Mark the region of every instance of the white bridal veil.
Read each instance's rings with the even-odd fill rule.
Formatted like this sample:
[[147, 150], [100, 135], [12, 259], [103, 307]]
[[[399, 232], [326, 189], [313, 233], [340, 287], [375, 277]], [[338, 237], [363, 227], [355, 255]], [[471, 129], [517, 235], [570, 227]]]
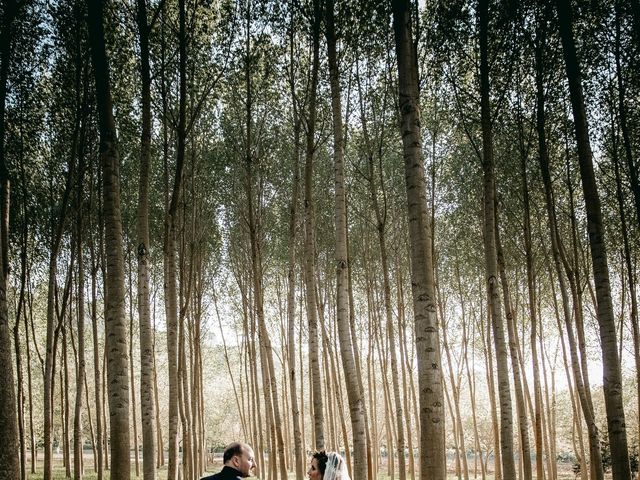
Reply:
[[350, 479], [346, 463], [341, 455], [335, 452], [331, 452], [327, 454], [328, 459], [327, 460], [324, 476], [323, 475], [323, 480], [350, 480]]

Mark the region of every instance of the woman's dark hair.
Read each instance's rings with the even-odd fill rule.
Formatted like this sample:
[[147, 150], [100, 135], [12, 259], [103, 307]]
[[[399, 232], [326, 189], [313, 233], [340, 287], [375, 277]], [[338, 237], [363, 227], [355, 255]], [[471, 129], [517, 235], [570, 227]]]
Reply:
[[321, 474], [324, 475], [326, 469], [326, 465], [328, 460], [328, 456], [324, 450], [320, 451], [317, 451], [313, 453], [312, 458], [317, 460], [318, 468]]

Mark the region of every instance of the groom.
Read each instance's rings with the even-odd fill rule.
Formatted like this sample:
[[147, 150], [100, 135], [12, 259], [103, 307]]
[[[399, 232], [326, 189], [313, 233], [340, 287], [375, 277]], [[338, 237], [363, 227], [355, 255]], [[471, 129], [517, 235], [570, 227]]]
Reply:
[[250, 471], [256, 466], [254, 458], [254, 453], [252, 448], [247, 443], [235, 442], [227, 446], [223, 454], [223, 460], [224, 466], [222, 470], [218, 473], [210, 476], [204, 477], [200, 480], [237, 480], [250, 476]]

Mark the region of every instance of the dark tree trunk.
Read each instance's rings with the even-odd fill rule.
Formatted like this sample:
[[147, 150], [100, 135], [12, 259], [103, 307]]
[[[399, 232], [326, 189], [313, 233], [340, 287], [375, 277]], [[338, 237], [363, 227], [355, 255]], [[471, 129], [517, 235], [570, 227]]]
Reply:
[[167, 479], [174, 480], [178, 479], [179, 449], [178, 445], [179, 399], [180, 382], [178, 370], [178, 300], [177, 271], [177, 235], [178, 207], [182, 190], [186, 140], [186, 104], [187, 100], [186, 57], [186, 8], [184, 0], [179, 0], [178, 5], [179, 22], [178, 37], [178, 56], [179, 84], [176, 164], [173, 186], [166, 212], [164, 222], [164, 250], [165, 306], [167, 322], [167, 340], [169, 383], [169, 414], [168, 451], [169, 457]]
[[489, 21], [488, 0], [479, 0], [480, 42], [480, 84], [481, 106], [482, 145], [484, 220], [483, 234], [484, 240], [487, 300], [493, 330], [497, 367], [498, 389], [500, 408], [500, 442], [502, 462], [502, 473], [505, 479], [516, 479], [513, 442], [513, 417], [509, 378], [508, 355], [504, 332], [498, 280], [498, 254], [496, 244], [497, 218], [495, 210], [495, 166], [493, 149], [492, 126], [490, 99], [488, 36]]
[[[96, 418], [96, 431], [95, 435], [96, 439], [96, 463], [95, 468], [97, 476], [97, 480], [102, 480], [103, 476], [104, 465], [103, 461], [104, 457], [103, 452], [104, 448], [103, 443], [103, 410], [100, 365], [100, 361], [98, 333], [97, 292], [97, 282], [98, 260], [96, 257], [95, 245], [92, 240], [89, 246], [90, 250], [91, 272], [91, 317], [92, 329], [93, 351], [94, 385], [95, 406]], [[92, 189], [89, 201], [89, 208], [91, 209], [93, 205], [93, 191]]]
[[[25, 396], [23, 384], [22, 359], [20, 344], [20, 326], [22, 317], [26, 318], [25, 310], [26, 296], [27, 266], [28, 228], [27, 211], [25, 207], [22, 213], [26, 216], [23, 220], [21, 235], [20, 270], [20, 285], [14, 326], [13, 331], [17, 379], [17, 400], [18, 426], [20, 453], [20, 478], [26, 479], [26, 450], [25, 429], [24, 410]], [[27, 370], [30, 369], [29, 361], [30, 357], [28, 350], [28, 329], [25, 321], [25, 333], [27, 356]], [[22, 157], [20, 164], [25, 163]], [[29, 375], [29, 387], [31, 387], [30, 382], [30, 372]]]
[[[638, 308], [636, 294], [636, 284], [634, 268], [632, 257], [632, 249], [629, 238], [628, 225], [626, 217], [623, 192], [617, 143], [616, 132], [614, 131], [613, 136], [612, 161], [613, 159], [616, 185], [616, 197], [619, 215], [621, 224], [620, 224], [623, 242], [623, 251], [624, 267], [627, 273], [626, 278], [628, 285], [630, 301], [630, 306], [629, 319], [631, 323], [636, 372], [636, 401], [640, 412], [640, 331], [638, 319]], [[615, 120], [612, 112], [612, 128], [615, 128]], [[640, 418], [638, 421], [638, 427], [640, 430]]]
[[117, 150], [116, 128], [113, 112], [110, 88], [109, 67], [105, 44], [103, 18], [103, 2], [99, 0], [88, 0], [88, 27], [92, 61], [95, 77], [95, 91], [100, 137], [100, 154], [103, 179], [104, 216], [106, 252], [105, 303], [105, 323], [108, 346], [107, 351], [107, 363], [110, 421], [111, 471], [110, 479], [115, 480], [130, 480], [129, 397], [129, 359], [127, 325], [125, 315], [124, 259], [120, 205], [120, 197], [119, 158]]
[[319, 63], [319, 42], [321, 14], [320, 9], [320, 0], [314, 0], [312, 33], [313, 39], [313, 54], [310, 89], [308, 103], [305, 171], [304, 194], [305, 228], [304, 257], [304, 274], [309, 334], [309, 352], [310, 374], [312, 389], [312, 399], [314, 427], [314, 448], [320, 450], [324, 449], [324, 422], [318, 346], [318, 325], [316, 299], [315, 258], [315, 218], [313, 194], [313, 163], [316, 155], [315, 136], [317, 91]]
[[[68, 327], [65, 322], [71, 323], [72, 317], [71, 313], [65, 320], [64, 312], [61, 316], [62, 328], [62, 363], [63, 369], [61, 372], [61, 385], [64, 389], [61, 393], [61, 408], [63, 420], [63, 455], [66, 478], [71, 478], [71, 456], [69, 424], [70, 418], [69, 372], [68, 361], [68, 348], [67, 331]], [[73, 278], [72, 265], [70, 266], [69, 279]]]
[[411, 277], [418, 362], [418, 376], [420, 395], [420, 438], [421, 458], [420, 479], [425, 480], [432, 478], [446, 478], [444, 409], [444, 400], [439, 335], [436, 318], [435, 292], [433, 275], [432, 240], [433, 232], [427, 204], [426, 179], [422, 154], [417, 56], [413, 40], [410, 2], [406, 0], [394, 0], [392, 4], [399, 83], [399, 105], [401, 117], [401, 133], [403, 146], [411, 254]]
[[151, 83], [149, 52], [149, 27], [147, 17], [146, 0], [137, 0], [137, 21], [139, 33], [140, 53], [142, 126], [141, 134], [140, 167], [137, 221], [138, 295], [138, 313], [140, 325], [140, 396], [142, 428], [143, 458], [143, 480], [155, 480], [156, 476], [155, 456], [156, 452], [155, 410], [153, 372], [153, 337], [149, 297], [149, 274], [148, 267], [150, 243], [149, 238], [149, 177], [151, 157]]
[[[336, 231], [335, 236], [336, 300], [336, 318], [342, 363], [345, 374], [345, 381], [349, 406], [353, 439], [353, 478], [367, 478], [367, 444], [366, 440], [364, 395], [358, 382], [353, 343], [356, 339], [352, 337], [350, 328], [347, 232], [347, 201], [345, 180], [344, 135], [343, 131], [340, 82], [336, 46], [336, 36], [334, 22], [334, 0], [327, 0], [325, 4], [325, 31], [327, 44], [333, 125], [335, 189], [335, 203], [334, 218]], [[401, 480], [405, 480], [404, 475], [404, 457], [402, 461]], [[398, 400], [399, 418], [402, 419], [402, 410]], [[394, 350], [393, 366], [396, 367]], [[397, 385], [397, 370], [395, 380]], [[402, 447], [404, 454], [404, 441]]]
[[545, 129], [545, 99], [543, 79], [544, 69], [543, 61], [546, 35], [546, 25], [542, 16], [540, 16], [536, 40], [536, 50], [535, 54], [536, 62], [536, 126], [538, 137], [539, 160], [544, 188], [546, 206], [551, 245], [551, 251], [561, 296], [565, 327], [570, 349], [571, 361], [577, 392], [589, 433], [590, 467], [593, 478], [602, 480], [603, 472], [599, 436], [590, 404], [584, 385], [582, 370], [579, 363], [575, 337], [573, 330], [567, 290], [562, 267], [561, 251], [562, 247], [558, 232]]
[[78, 147], [79, 169], [78, 188], [76, 204], [76, 228], [77, 266], [78, 270], [77, 277], [77, 336], [78, 340], [77, 351], [76, 393], [74, 415], [74, 433], [73, 440], [74, 462], [74, 480], [82, 480], [83, 471], [82, 454], [83, 450], [82, 431], [82, 415], [86, 364], [85, 359], [85, 345], [84, 341], [85, 331], [85, 301], [84, 297], [85, 279], [83, 249], [83, 240], [84, 176], [85, 172], [84, 153], [84, 142], [86, 111], [86, 92], [87, 86], [85, 81], [83, 98], [81, 135]]
[[611, 294], [604, 228], [602, 218], [600, 199], [596, 182], [591, 150], [586, 112], [581, 82], [581, 73], [574, 41], [572, 12], [570, 0], [556, 0], [558, 19], [574, 120], [579, 164], [587, 218], [587, 226], [596, 294], [596, 306], [600, 335], [603, 363], [603, 385], [610, 445], [613, 476], [618, 480], [627, 480], [631, 478], [622, 392], [622, 380]]
[[535, 406], [533, 415], [534, 419], [533, 426], [534, 430], [536, 461], [536, 478], [540, 480], [544, 479], [542, 423], [542, 400], [537, 343], [537, 309], [536, 280], [532, 247], [530, 212], [529, 185], [527, 170], [527, 163], [525, 155], [521, 155], [521, 172], [524, 209], [523, 213], [524, 239], [529, 307], [530, 327], [530, 341], [532, 353], [531, 365], [533, 370], [534, 398]]
[[299, 163], [301, 143], [302, 120], [299, 113], [295, 82], [294, 67], [294, 46], [296, 41], [295, 18], [293, 12], [289, 35], [289, 59], [291, 67], [290, 82], [292, 101], [294, 140], [293, 147], [294, 151], [292, 168], [293, 172], [292, 191], [288, 232], [289, 245], [288, 250], [287, 289], [287, 351], [288, 357], [291, 411], [292, 415], [295, 471], [296, 478], [303, 478], [305, 460], [302, 445], [301, 418], [297, 395], [297, 380], [298, 376], [302, 379], [303, 366], [301, 363], [299, 372], [296, 371], [295, 344], [295, 291], [296, 245], [300, 181], [300, 174]]
[[13, 368], [5, 368], [13, 364], [11, 336], [7, 298], [7, 278], [9, 270], [8, 253], [9, 204], [10, 190], [9, 172], [6, 165], [5, 152], [5, 105], [7, 93], [7, 82], [11, 52], [11, 34], [12, 24], [17, 12], [17, 3], [13, 0], [5, 0], [3, 7], [2, 33], [0, 33], [0, 188], [0, 364], [6, 367], [0, 369], [0, 445], [0, 477], [12, 480], [20, 478], [18, 426], [16, 414], [17, 407], [13, 373]]

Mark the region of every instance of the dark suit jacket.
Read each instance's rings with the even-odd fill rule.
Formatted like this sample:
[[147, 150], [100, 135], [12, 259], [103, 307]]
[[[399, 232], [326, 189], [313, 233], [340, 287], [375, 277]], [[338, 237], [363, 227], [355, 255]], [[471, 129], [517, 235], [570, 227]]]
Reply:
[[222, 470], [219, 473], [202, 478], [201, 480], [244, 480], [240, 472], [233, 468], [229, 466], [224, 466]]

